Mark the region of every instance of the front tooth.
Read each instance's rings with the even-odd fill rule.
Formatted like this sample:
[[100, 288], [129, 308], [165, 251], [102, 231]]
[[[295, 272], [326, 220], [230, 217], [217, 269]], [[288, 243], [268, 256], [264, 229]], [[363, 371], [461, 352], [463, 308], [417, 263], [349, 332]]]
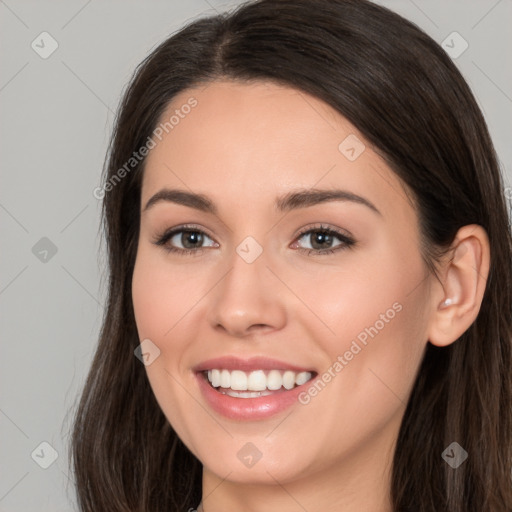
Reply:
[[221, 382], [221, 372], [217, 369], [213, 369], [209, 374], [209, 379], [213, 387], [219, 387]]
[[251, 391], [262, 391], [267, 389], [267, 379], [263, 370], [258, 370], [250, 373], [248, 378], [247, 385], [247, 389]]
[[231, 382], [229, 387], [233, 390], [241, 391], [245, 391], [248, 389], [247, 386], [248, 381], [246, 373], [242, 371], [238, 370], [231, 371]]
[[231, 375], [229, 371], [227, 370], [222, 370], [220, 373], [220, 387], [227, 388], [231, 387]]
[[295, 372], [291, 371], [285, 371], [283, 375], [283, 386], [288, 390], [292, 389], [295, 385]]
[[283, 379], [280, 372], [277, 370], [272, 370], [268, 373], [267, 380], [267, 388], [270, 390], [277, 390], [281, 388], [283, 384]]
[[312, 375], [310, 372], [300, 372], [302, 373], [297, 374], [295, 379], [295, 383], [298, 385], [301, 385], [305, 383], [309, 380], [311, 379]]

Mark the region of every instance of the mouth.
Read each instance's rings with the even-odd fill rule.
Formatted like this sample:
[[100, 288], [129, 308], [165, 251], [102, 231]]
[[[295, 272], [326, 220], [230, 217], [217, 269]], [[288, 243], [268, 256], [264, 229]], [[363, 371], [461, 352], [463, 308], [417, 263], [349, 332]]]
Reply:
[[206, 361], [193, 368], [205, 405], [213, 412], [232, 420], [241, 421], [250, 421], [263, 420], [275, 415], [293, 406], [299, 405], [299, 395], [308, 388], [319, 373], [308, 368], [291, 365], [282, 361], [261, 357], [257, 357], [247, 360], [229, 356]]
[[271, 369], [260, 369], [251, 371], [233, 370], [214, 368], [200, 372], [203, 378], [207, 381], [211, 388], [224, 395], [236, 398], [246, 399], [263, 397], [285, 392], [305, 384], [311, 380], [316, 376], [316, 372], [310, 371], [299, 371]]

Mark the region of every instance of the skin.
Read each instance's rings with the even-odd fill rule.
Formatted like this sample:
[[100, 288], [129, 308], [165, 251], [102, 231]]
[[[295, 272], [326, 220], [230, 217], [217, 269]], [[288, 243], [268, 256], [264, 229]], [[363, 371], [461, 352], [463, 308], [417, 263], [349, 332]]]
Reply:
[[[141, 226], [131, 291], [140, 341], [149, 338], [160, 350], [160, 356], [145, 369], [156, 399], [178, 435], [203, 464], [203, 505], [205, 512], [237, 511], [391, 511], [389, 494], [392, 457], [403, 414], [428, 341], [443, 347], [453, 342], [468, 328], [478, 313], [488, 272], [489, 256], [487, 236], [479, 226], [466, 226], [459, 231], [451, 250], [439, 265], [439, 278], [429, 274], [420, 252], [418, 217], [399, 180], [351, 123], [322, 101], [297, 90], [265, 82], [243, 83], [224, 81], [181, 92], [169, 106], [165, 120], [193, 95], [199, 104], [152, 149], [146, 160], [141, 195]], [[242, 357], [266, 356], [316, 370], [320, 376], [330, 368], [364, 329], [374, 325], [395, 303], [402, 307], [307, 405], [298, 404], [266, 420], [232, 421], [212, 411], [200, 392], [192, 367], [207, 359], [232, 354]], [[381, 213], [356, 202], [331, 201], [283, 213], [274, 208], [274, 198], [297, 188], [341, 188], [368, 199]], [[194, 255], [178, 255], [152, 243], [164, 230], [190, 223], [206, 233], [202, 248]], [[297, 247], [311, 248], [316, 239], [308, 235], [297, 238], [301, 228], [318, 228], [319, 224], [349, 233], [356, 243], [331, 254], [302, 254]], [[143, 212], [148, 199], [165, 186], [208, 195], [218, 208], [216, 215], [162, 200]], [[352, 133], [367, 146], [355, 161], [349, 161], [337, 146]], [[261, 255], [249, 265], [235, 249], [249, 235], [264, 249]], [[249, 441], [262, 453], [261, 459], [248, 469], [236, 454]], [[182, 248], [180, 235], [173, 237], [175, 247]], [[448, 297], [454, 301], [449, 307], [441, 303]], [[335, 237], [331, 247], [340, 245]]]

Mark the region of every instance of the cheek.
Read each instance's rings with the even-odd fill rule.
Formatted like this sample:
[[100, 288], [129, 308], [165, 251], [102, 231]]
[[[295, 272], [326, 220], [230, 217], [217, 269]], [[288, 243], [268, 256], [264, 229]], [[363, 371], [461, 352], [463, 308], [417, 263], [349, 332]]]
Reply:
[[399, 250], [370, 254], [365, 258], [347, 262], [346, 270], [318, 278], [316, 287], [310, 277], [301, 276], [297, 286], [298, 294], [307, 304], [311, 304], [314, 315], [307, 315], [308, 320], [307, 327], [311, 339], [315, 339], [328, 356], [329, 362], [325, 370], [336, 377], [325, 376], [331, 382], [341, 403], [366, 404], [376, 412], [386, 402], [386, 397], [396, 401], [395, 394], [404, 400], [414, 379], [426, 343], [428, 288], [424, 266], [419, 255], [409, 255], [409, 261], [404, 261]]
[[138, 252], [132, 279], [132, 299], [137, 327], [141, 338], [153, 338], [163, 340], [171, 339], [173, 330], [177, 324], [188, 312], [204, 293], [204, 277], [197, 273], [188, 271], [182, 271], [179, 266], [166, 265], [165, 258], [159, 251], [148, 249], [141, 247]]
[[396, 323], [395, 319], [401, 320], [405, 315], [397, 313], [418, 294], [411, 293], [424, 277], [423, 265], [420, 257], [412, 257], [405, 262], [399, 249], [391, 250], [379, 243], [375, 250], [348, 254], [341, 262], [338, 268], [317, 266], [314, 272], [296, 272], [283, 269], [284, 281], [293, 283], [294, 293], [301, 302], [307, 306], [311, 314], [307, 314], [311, 328], [316, 327], [316, 334], [312, 339], [325, 338], [335, 349], [337, 343], [357, 337], [361, 333], [360, 339], [364, 340], [366, 329], [376, 324], [379, 332], [391, 322]]
[[159, 406], [180, 437], [189, 448], [193, 449], [193, 418], [196, 413], [189, 395], [183, 390], [191, 387], [190, 377], [184, 370], [188, 344], [187, 337], [179, 330], [187, 327], [186, 314], [199, 299], [199, 290], [190, 284], [189, 277], [174, 269], [171, 273], [162, 258], [150, 250], [146, 251], [142, 248], [137, 255], [132, 281], [132, 298], [137, 329], [140, 340], [149, 339], [160, 349], [159, 356], [145, 368], [149, 382]]
[[[159, 402], [169, 393], [173, 395], [176, 391], [173, 378], [180, 375], [183, 357], [186, 352], [186, 337], [180, 335], [180, 328], [186, 324], [186, 314], [197, 300], [193, 298], [194, 292], [192, 286], [183, 286], [184, 276], [178, 272], [169, 272], [162, 260], [157, 262], [153, 251], [141, 249], [137, 256], [132, 281], [132, 298], [135, 318], [138, 334], [140, 341], [148, 339], [158, 347], [159, 354], [152, 364], [146, 366], [146, 371], [155, 395]], [[161, 403], [161, 407], [165, 409], [165, 404]]]
[[[164, 309], [172, 307], [166, 296], [166, 292], [167, 288], [166, 283], [161, 281], [161, 276], [158, 268], [150, 264], [148, 260], [144, 257], [144, 253], [139, 252], [135, 265], [132, 281], [132, 298], [135, 317], [140, 340], [148, 338], [153, 340], [161, 334], [163, 329]], [[169, 321], [173, 318], [170, 313]]]

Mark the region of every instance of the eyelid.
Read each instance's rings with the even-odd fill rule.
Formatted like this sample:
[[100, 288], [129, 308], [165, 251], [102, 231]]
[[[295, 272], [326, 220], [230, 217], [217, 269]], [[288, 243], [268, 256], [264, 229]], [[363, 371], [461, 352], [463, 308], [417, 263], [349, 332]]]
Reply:
[[158, 244], [163, 239], [167, 239], [178, 233], [182, 231], [196, 231], [202, 233], [206, 235], [210, 238], [215, 241], [213, 236], [209, 232], [207, 229], [199, 225], [193, 224], [182, 224], [165, 230], [161, 233], [155, 236], [152, 243]]
[[301, 228], [295, 237], [295, 239], [299, 238], [305, 234], [311, 231], [330, 231], [338, 235], [340, 235], [348, 239], [356, 241], [353, 238], [353, 237], [349, 231], [342, 228], [331, 226], [327, 224], [322, 223], [318, 223], [314, 225]]

